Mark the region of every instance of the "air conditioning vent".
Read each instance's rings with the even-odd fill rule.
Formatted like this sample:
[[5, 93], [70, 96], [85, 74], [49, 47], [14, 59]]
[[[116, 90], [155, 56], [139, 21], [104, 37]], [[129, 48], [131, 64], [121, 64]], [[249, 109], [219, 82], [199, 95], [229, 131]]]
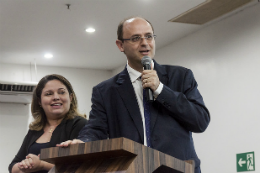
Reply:
[[4, 84], [0, 84], [0, 92], [4, 94], [5, 93], [16, 92], [28, 94], [28, 93], [32, 93], [35, 87], [36, 86], [30, 85], [18, 85]]
[[32, 82], [8, 82], [0, 81], [0, 102], [9, 103], [21, 103], [26, 104], [31, 103], [33, 91], [37, 84], [38, 83]]

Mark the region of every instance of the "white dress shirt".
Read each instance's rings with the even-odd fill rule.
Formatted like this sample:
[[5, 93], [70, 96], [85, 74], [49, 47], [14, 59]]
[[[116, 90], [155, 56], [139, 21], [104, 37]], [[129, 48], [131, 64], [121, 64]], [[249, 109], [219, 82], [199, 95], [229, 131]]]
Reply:
[[[144, 145], [147, 146], [146, 133], [145, 121], [144, 114], [143, 97], [143, 91], [142, 82], [140, 78], [141, 77], [141, 73], [138, 71], [137, 71], [129, 66], [128, 61], [127, 64], [127, 70], [129, 74], [131, 82], [133, 86], [136, 96], [137, 101], [139, 106], [140, 111], [142, 120], [143, 121], [144, 141]], [[157, 98], [157, 97], [161, 92], [163, 88], [163, 83], [162, 85], [161, 81], [158, 87], [155, 92], [153, 92], [154, 97]], [[154, 66], [153, 60], [152, 62], [152, 66]]]

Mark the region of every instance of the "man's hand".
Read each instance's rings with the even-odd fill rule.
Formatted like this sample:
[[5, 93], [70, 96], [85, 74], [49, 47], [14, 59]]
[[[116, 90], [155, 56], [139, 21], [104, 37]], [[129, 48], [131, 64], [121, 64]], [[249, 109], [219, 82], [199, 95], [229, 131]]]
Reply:
[[156, 90], [158, 87], [160, 83], [157, 73], [155, 70], [143, 70], [142, 75], [142, 84], [143, 88], [150, 88], [154, 91], [156, 91]]
[[80, 143], [84, 143], [84, 142], [78, 139], [72, 139], [74, 140], [70, 140], [60, 143], [61, 144], [56, 144], [57, 147], [69, 147], [67, 146]]

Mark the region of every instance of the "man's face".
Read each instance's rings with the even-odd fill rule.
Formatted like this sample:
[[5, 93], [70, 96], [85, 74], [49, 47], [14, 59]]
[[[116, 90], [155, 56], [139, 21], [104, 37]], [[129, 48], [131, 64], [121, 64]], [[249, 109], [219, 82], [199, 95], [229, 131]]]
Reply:
[[[149, 41], [143, 38], [136, 42], [129, 41], [131, 40], [126, 40], [123, 42], [119, 40], [117, 40], [117, 44], [121, 52], [124, 52], [127, 57], [129, 65], [136, 70], [141, 68], [142, 67], [141, 62], [142, 57], [144, 56], [148, 56], [152, 58], [154, 57], [155, 53], [155, 43], [154, 39], [153, 39]], [[148, 22], [141, 18], [133, 18], [128, 20], [124, 23], [123, 30], [123, 39], [128, 39], [134, 36], [146, 37], [146, 36], [154, 34], [151, 26]]]

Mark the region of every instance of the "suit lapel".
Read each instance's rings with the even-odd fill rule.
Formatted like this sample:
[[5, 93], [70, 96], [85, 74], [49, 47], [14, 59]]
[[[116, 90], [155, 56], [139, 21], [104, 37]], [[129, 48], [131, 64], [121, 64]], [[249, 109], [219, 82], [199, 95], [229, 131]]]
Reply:
[[133, 86], [132, 85], [129, 75], [126, 68], [125, 68], [123, 72], [120, 73], [118, 78], [116, 82], [118, 85], [117, 89], [122, 99], [124, 104], [133, 120], [138, 131], [140, 135], [140, 137], [143, 143], [144, 134], [143, 129], [143, 125], [142, 121], [139, 107], [137, 101]]
[[[167, 85], [168, 81], [168, 78], [167, 73], [164, 67], [160, 65], [154, 60], [154, 68], [156, 71], [160, 81], [163, 85]], [[159, 107], [160, 105], [155, 101], [154, 103], [153, 101], [151, 108], [150, 107], [151, 115], [151, 134], [152, 134], [154, 127], [156, 121], [158, 116], [159, 112], [158, 113]]]

